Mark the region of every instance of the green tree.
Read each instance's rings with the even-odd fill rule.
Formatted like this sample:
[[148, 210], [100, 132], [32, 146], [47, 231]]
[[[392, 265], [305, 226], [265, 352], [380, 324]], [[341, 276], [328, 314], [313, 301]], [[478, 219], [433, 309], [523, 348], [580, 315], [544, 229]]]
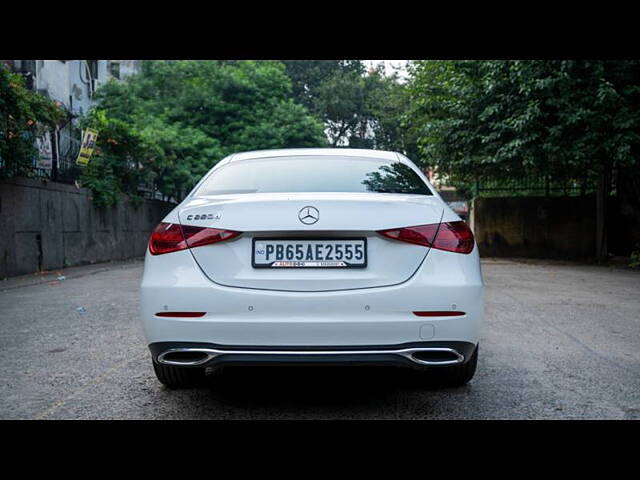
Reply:
[[[100, 185], [111, 171], [119, 180], [109, 185], [117, 190], [134, 195], [138, 181], [153, 181], [166, 196], [180, 198], [221, 158], [233, 152], [269, 148], [314, 147], [326, 145], [321, 122], [309, 114], [306, 108], [292, 100], [291, 83], [281, 62], [261, 61], [151, 61], [143, 63], [142, 72], [122, 82], [110, 82], [96, 93], [98, 103], [84, 123], [100, 129], [101, 148], [93, 161], [94, 167], [85, 171], [82, 183]], [[124, 170], [135, 172], [125, 175]]]
[[313, 100], [313, 109], [325, 122], [326, 130], [332, 146], [347, 146], [355, 148], [368, 148], [400, 151], [417, 160], [416, 132], [402, 122], [409, 103], [409, 93], [406, 86], [401, 83], [396, 74], [387, 76], [383, 65], [365, 72], [357, 70], [333, 72], [317, 86]]
[[330, 144], [334, 147], [342, 145], [366, 147], [366, 137], [367, 127], [370, 116], [367, 101], [366, 83], [364, 77], [356, 72], [340, 72], [332, 74], [318, 86], [316, 95], [313, 100], [313, 110], [320, 115], [326, 126]]
[[361, 61], [357, 60], [290, 60], [282, 62], [286, 65], [286, 73], [291, 78], [292, 84], [292, 95], [295, 100], [313, 111], [315, 99], [318, 93], [318, 88], [332, 75], [352, 72], [361, 75], [365, 73], [365, 68]]
[[418, 131], [418, 145], [424, 157], [430, 158], [442, 174], [449, 175], [453, 181], [468, 185], [477, 177], [486, 175], [506, 179], [532, 175], [547, 175], [561, 181], [581, 181], [584, 185], [598, 183], [598, 228], [597, 251], [600, 256], [607, 250], [604, 235], [604, 208], [611, 182], [612, 173], [627, 170], [637, 171], [640, 122], [640, 61], [420, 61], [413, 64], [410, 83], [411, 107], [407, 117]]
[[371, 129], [374, 140], [373, 148], [401, 152], [420, 164], [424, 163], [421, 158], [417, 146], [417, 134], [414, 127], [405, 117], [410, 105], [409, 91], [406, 84], [401, 83], [396, 73], [387, 77], [381, 69], [369, 73], [369, 80], [370, 84], [368, 98], [371, 121]]

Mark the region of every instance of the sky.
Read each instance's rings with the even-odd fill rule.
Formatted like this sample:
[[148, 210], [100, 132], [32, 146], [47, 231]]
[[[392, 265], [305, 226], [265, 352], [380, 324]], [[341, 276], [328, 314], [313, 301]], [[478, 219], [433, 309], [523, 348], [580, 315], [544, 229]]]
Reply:
[[397, 70], [401, 79], [405, 80], [407, 77], [406, 67], [408, 60], [363, 60], [364, 64], [368, 67], [377, 65], [381, 63], [384, 63], [387, 73], [391, 73], [395, 70]]

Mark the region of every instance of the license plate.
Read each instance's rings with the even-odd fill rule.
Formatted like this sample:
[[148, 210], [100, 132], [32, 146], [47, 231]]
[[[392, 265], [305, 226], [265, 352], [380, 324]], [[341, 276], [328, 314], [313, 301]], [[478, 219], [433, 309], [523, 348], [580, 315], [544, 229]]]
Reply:
[[254, 268], [365, 268], [367, 263], [366, 238], [359, 238], [355, 239], [306, 239], [302, 240], [288, 239], [253, 239], [252, 264]]

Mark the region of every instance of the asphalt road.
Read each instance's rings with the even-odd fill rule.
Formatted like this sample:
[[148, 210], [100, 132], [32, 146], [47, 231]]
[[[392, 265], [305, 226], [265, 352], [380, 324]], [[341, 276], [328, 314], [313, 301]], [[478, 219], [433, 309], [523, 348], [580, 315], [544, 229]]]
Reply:
[[155, 378], [136, 316], [142, 264], [136, 261], [65, 270], [66, 280], [37, 276], [0, 282], [0, 419], [308, 419], [313, 418], [362, 419], [640, 419], [640, 273], [607, 267], [488, 260], [482, 263], [487, 292], [486, 316], [482, 337], [478, 370], [470, 385], [456, 389], [425, 388], [411, 371], [374, 368], [247, 368], [228, 371], [206, 387], [185, 391], [168, 391]]

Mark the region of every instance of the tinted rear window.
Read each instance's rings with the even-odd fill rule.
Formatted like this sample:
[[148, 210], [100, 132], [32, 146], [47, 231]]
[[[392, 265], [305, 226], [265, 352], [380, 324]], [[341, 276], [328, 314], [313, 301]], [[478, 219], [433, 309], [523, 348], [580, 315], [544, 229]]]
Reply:
[[345, 157], [322, 157], [306, 156], [302, 157], [279, 157], [231, 162], [213, 173], [197, 191], [197, 195], [235, 194], [244, 193], [304, 192], [370, 192], [433, 195], [430, 190], [414, 170], [402, 163], [385, 161], [377, 159]]

